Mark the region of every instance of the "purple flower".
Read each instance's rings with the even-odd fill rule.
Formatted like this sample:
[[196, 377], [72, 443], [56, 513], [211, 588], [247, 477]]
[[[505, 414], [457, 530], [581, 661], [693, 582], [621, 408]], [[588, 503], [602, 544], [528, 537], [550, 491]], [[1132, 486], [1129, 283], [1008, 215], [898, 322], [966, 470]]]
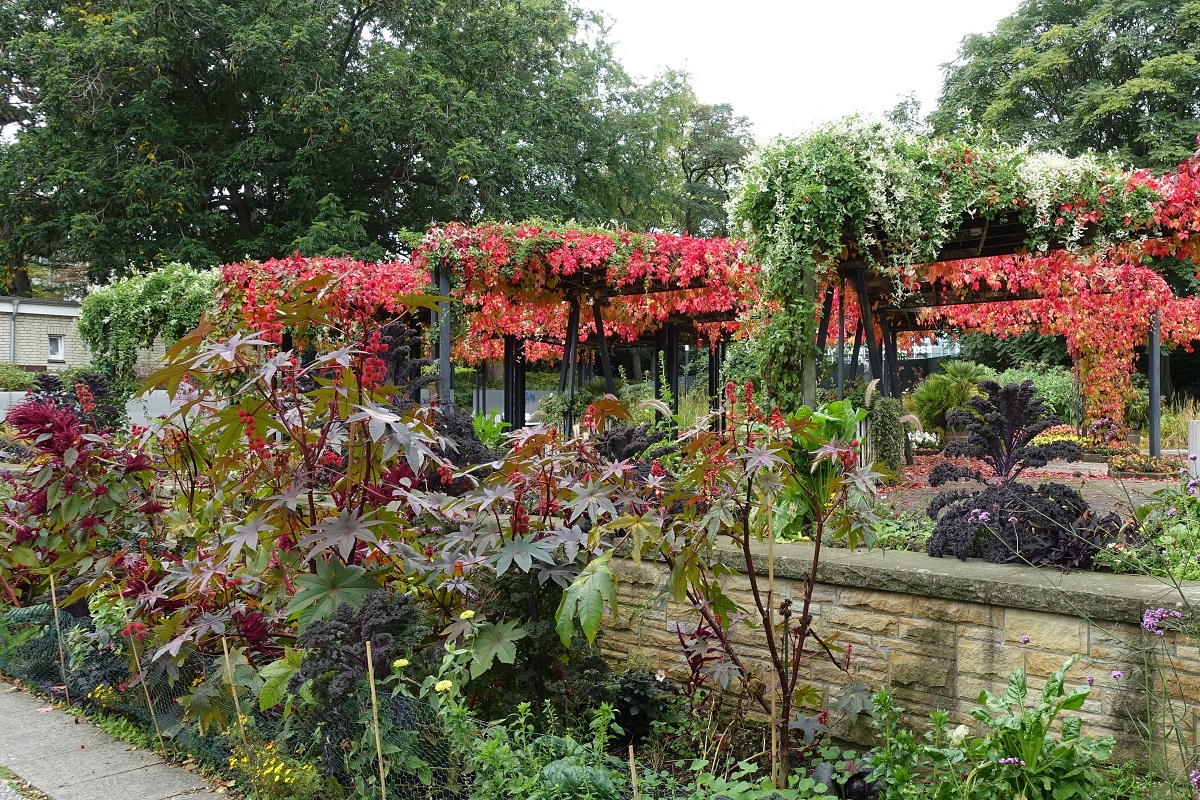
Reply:
[[1190, 461], [1195, 461], [1199, 458], [1196, 454], [1192, 454], [1188, 457]]
[[1087, 685], [1090, 687], [1094, 686], [1094, 676], [1088, 675], [1085, 679]]
[[1122, 672], [1118, 670], [1114, 670], [1111, 674], [1111, 678], [1118, 680], [1123, 678]]
[[1020, 640], [1022, 644], [1026, 645], [1030, 643], [1030, 637], [1027, 635], [1023, 635]]
[[1018, 521], [1016, 517], [1014, 516], [1010, 516], [1008, 520], [1009, 523], [1014, 524]]
[[991, 516], [989, 512], [982, 512], [979, 517], [980, 521], [985, 523], [990, 522]]
[[1177, 510], [1174, 508], [1172, 508], [1168, 510], [1167, 515], [1169, 518], [1173, 518], [1176, 516]]
[[1007, 758], [999, 759], [997, 763], [1003, 765], [1016, 765], [1025, 766], [1025, 762], [1021, 759], [1017, 757]]

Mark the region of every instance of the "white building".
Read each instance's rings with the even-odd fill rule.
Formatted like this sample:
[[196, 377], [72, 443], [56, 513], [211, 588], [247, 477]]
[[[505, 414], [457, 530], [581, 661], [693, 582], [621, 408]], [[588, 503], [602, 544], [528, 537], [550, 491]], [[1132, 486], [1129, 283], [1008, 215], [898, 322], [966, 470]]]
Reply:
[[10, 297], [0, 297], [0, 361], [16, 364], [30, 371], [59, 370], [89, 364], [89, 354], [77, 330], [77, 323], [80, 316], [80, 304], [76, 302]]

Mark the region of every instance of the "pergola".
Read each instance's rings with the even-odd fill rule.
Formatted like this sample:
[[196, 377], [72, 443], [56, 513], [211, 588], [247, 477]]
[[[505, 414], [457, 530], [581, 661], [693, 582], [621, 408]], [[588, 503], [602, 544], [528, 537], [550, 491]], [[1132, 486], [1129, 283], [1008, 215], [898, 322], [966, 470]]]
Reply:
[[[893, 279], [871, 268], [882, 260], [880, 256], [870, 259], [850, 254], [837, 263], [837, 274], [842, 291], [835, 293], [842, 299], [838, 311], [838, 390], [841, 397], [845, 356], [844, 287], [849, 283], [858, 299], [860, 318], [854, 340], [851, 373], [856, 371], [861, 347], [865, 340], [871, 374], [881, 378], [881, 388], [887, 396], [899, 397], [898, 334], [929, 331], [930, 325], [920, 319], [920, 312], [937, 307], [1010, 302], [1041, 299], [1044, 294], [1025, 288], [1018, 289], [1000, 288], [964, 289], [939, 278], [920, 278], [904, 292], [899, 292]], [[1019, 220], [1003, 218], [991, 221], [963, 215], [959, 227], [937, 254], [934, 263], [1027, 254], [1028, 227]], [[1161, 455], [1161, 347], [1157, 312], [1150, 322], [1148, 346], [1150, 411], [1149, 447], [1152, 455]], [[831, 283], [825, 291], [818, 331], [817, 351], [823, 353], [831, 320], [835, 286]], [[878, 324], [881, 341], [876, 341], [874, 324]]]
[[[732, 240], [593, 229], [557, 229], [531, 223], [518, 225], [448, 226], [431, 230], [413, 258], [422, 266], [438, 270], [442, 294], [461, 300], [468, 330], [455, 347], [467, 362], [501, 355], [496, 346], [501, 344], [504, 367], [503, 419], [515, 427], [524, 424], [526, 412], [526, 370], [531, 358], [561, 357], [558, 391], [567, 395], [569, 409], [579, 385], [580, 352], [584, 348], [593, 348], [610, 394], [617, 391], [611, 352], [617, 346], [651, 347], [654, 357], [654, 386], [656, 397], [664, 380], [677, 404], [680, 386], [679, 344], [689, 339], [706, 342], [716, 353], [709, 359], [708, 386], [710, 397], [718, 396], [723, 342], [758, 295], [757, 267], [744, 261], [744, 246]], [[450, 374], [449, 326], [442, 325], [439, 352], [442, 375]], [[656, 368], [662, 355], [663, 370]]]
[[[635, 291], [612, 291], [593, 280], [575, 281], [563, 291], [569, 307], [566, 336], [561, 340], [506, 335], [504, 341], [504, 387], [503, 420], [519, 428], [526, 418], [526, 341], [532, 341], [564, 347], [557, 392], [566, 394], [568, 410], [564, 425], [569, 429], [571, 425], [570, 410], [579, 382], [580, 347], [595, 348], [609, 394], [617, 393], [610, 349], [615, 346], [649, 346], [652, 351], [653, 394], [660, 396], [664, 377], [672, 399], [672, 410], [677, 412], [680, 387], [679, 346], [682, 338], [691, 337], [698, 341], [703, 337], [696, 324], [736, 321], [738, 314], [735, 309], [692, 315], [672, 315], [654, 330], [635, 340], [612, 341], [606, 332], [602, 312], [603, 305], [614, 298], [635, 296], [643, 293]], [[720, 365], [723, 360], [725, 339], [723, 335], [711, 342], [713, 354], [708, 361], [707, 384], [710, 398], [718, 398], [720, 382]], [[591, 315], [595, 327], [592, 335], [582, 341], [579, 337], [579, 325], [584, 303], [590, 299]], [[665, 287], [644, 292], [673, 291]], [[661, 354], [663, 370], [658, 369]]]

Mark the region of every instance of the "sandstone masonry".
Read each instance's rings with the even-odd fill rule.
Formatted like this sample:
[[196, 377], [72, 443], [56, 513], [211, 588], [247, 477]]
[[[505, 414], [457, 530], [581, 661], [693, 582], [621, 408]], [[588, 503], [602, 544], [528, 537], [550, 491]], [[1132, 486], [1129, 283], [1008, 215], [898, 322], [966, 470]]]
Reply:
[[[1200, 582], [1185, 586], [1182, 591], [1154, 578], [1090, 573], [1057, 574], [1020, 566], [938, 559], [907, 552], [854, 552], [825, 548], [814, 603], [817, 631], [853, 648], [852, 678], [873, 688], [889, 687], [914, 728], [926, 730], [930, 711], [948, 710], [953, 724], [979, 725], [967, 714], [983, 689], [1002, 695], [1010, 673], [1025, 669], [1031, 693], [1040, 692], [1046, 678], [1074, 653], [1083, 657], [1067, 675], [1069, 683], [1094, 677], [1095, 687], [1080, 713], [1087, 735], [1116, 737], [1119, 758], [1146, 759], [1145, 729], [1148, 724], [1166, 742], [1181, 740], [1192, 753], [1200, 744], [1200, 641], [1169, 632], [1161, 638], [1141, 631], [1139, 624], [1145, 608], [1200, 609]], [[620, 583], [617, 617], [608, 619], [601, 642], [611, 661], [684, 674], [676, 628], [694, 624], [695, 615], [664, 600], [665, 570], [660, 562], [623, 560], [613, 565]], [[798, 597], [811, 563], [811, 544], [776, 545], [775, 550], [776, 598]], [[827, 662], [815, 659], [805, 676], [827, 698], [849, 681]], [[761, 632], [744, 630], [737, 638], [742, 659], [765, 675], [768, 662]], [[726, 592], [751, 608], [748, 580], [741, 576], [727, 580]], [[867, 744], [870, 732], [861, 726], [842, 726], [838, 735]], [[729, 566], [744, 573], [742, 554], [729, 550], [719, 556]], [[765, 570], [765, 546], [754, 551], [755, 563]], [[1161, 702], [1147, 702], [1146, 685]], [[1158, 754], [1172, 761], [1173, 745]]]

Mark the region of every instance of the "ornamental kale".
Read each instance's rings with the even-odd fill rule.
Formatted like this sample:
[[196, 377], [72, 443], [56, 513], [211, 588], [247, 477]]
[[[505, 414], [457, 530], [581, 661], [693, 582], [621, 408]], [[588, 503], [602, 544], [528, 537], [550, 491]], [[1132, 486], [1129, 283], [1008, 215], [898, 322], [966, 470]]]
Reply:
[[[968, 410], [954, 409], [947, 413], [948, 425], [964, 428], [968, 434], [968, 441], [951, 443], [946, 449], [947, 456], [966, 456], [980, 459], [994, 470], [997, 484], [1004, 485], [1013, 482], [1025, 469], [1043, 467], [1052, 459], [1078, 461], [1082, 454], [1080, 446], [1074, 442], [1058, 440], [1036, 445], [1032, 443], [1037, 435], [1062, 422], [1059, 418], [1050, 414], [1032, 381], [1001, 386], [994, 381], [986, 380], [978, 384], [983, 393], [967, 401]], [[930, 483], [934, 486], [962, 477], [986, 482], [980, 474], [947, 462], [938, 466], [930, 476]]]
[[342, 768], [341, 741], [352, 741], [361, 735], [362, 701], [359, 690], [367, 680], [366, 642], [371, 641], [373, 658], [375, 665], [386, 665], [410, 650], [430, 632], [422, 621], [421, 613], [409, 595], [381, 590], [367, 595], [358, 610], [348, 603], [340, 603], [330, 619], [311, 622], [299, 637], [297, 643], [305, 652], [301, 667], [288, 683], [290, 691], [313, 698], [313, 706], [320, 713], [303, 715], [301, 727], [315, 724], [316, 729], [304, 731], [320, 741], [325, 768], [335, 773]]
[[1051, 459], [1078, 460], [1081, 454], [1079, 444], [1065, 440], [1033, 445], [1034, 438], [1060, 421], [1048, 412], [1031, 381], [1001, 386], [993, 381], [982, 381], [980, 387], [984, 394], [968, 400], [969, 411], [951, 411], [948, 420], [967, 429], [968, 441], [947, 446], [946, 454], [978, 458], [991, 468], [994, 476], [986, 477], [978, 470], [944, 461], [930, 472], [930, 485], [939, 486], [968, 477], [986, 486], [981, 492], [955, 488], [938, 494], [926, 512], [937, 523], [925, 549], [936, 558], [950, 552], [962, 559], [975, 554], [993, 562], [1016, 561], [1074, 569], [1089, 568], [1096, 551], [1119, 532], [1120, 521], [1112, 516], [1094, 522], [1087, 504], [1077, 490], [1061, 484], [1047, 484], [1034, 488], [1016, 480], [1025, 469], [1045, 466]]

